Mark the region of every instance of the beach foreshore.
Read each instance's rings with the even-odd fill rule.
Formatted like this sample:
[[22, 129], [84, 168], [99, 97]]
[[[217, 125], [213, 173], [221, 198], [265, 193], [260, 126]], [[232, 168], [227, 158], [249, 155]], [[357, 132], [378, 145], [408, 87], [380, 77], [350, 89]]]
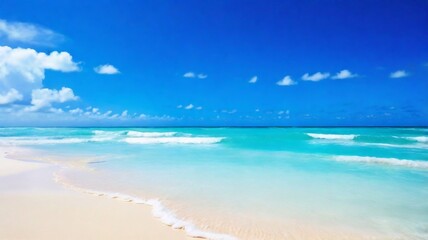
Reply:
[[0, 146], [0, 239], [129, 239], [190, 239], [184, 231], [173, 229], [164, 224], [153, 217], [151, 207], [143, 204], [132, 204], [128, 202], [99, 197], [71, 190], [55, 182], [54, 174], [59, 167], [49, 163], [35, 162], [30, 158], [26, 161], [12, 159], [8, 157], [10, 152], [29, 151], [28, 149], [21, 149], [14, 147]]

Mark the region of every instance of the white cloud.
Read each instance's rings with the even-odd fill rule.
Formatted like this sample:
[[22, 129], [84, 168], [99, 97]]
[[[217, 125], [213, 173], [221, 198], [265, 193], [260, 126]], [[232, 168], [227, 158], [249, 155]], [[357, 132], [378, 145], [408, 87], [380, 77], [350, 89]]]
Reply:
[[22, 94], [21, 94], [15, 89], [13, 88], [8, 91], [8, 92], [4, 94], [0, 94], [0, 105], [3, 105], [15, 102], [16, 101], [22, 100], [23, 98]]
[[359, 75], [351, 73], [349, 70], [343, 69], [345, 70], [342, 70], [336, 74], [336, 75], [331, 78], [334, 79], [343, 79], [354, 78], [358, 76]]
[[0, 40], [4, 40], [10, 42], [18, 42], [31, 44], [36, 45], [51, 46], [63, 40], [65, 38], [60, 34], [56, 33], [49, 29], [29, 23], [17, 22], [12, 22], [0, 19]]
[[179, 109], [184, 107], [183, 106], [183, 104], [182, 106], [181, 104], [176, 107], [179, 108]]
[[45, 70], [52, 70], [64, 72], [79, 71], [78, 63], [73, 62], [72, 57], [68, 52], [57, 52], [55, 51], [48, 54], [41, 52], [37, 52], [33, 49], [13, 48], [6, 46], [0, 46], [0, 92], [7, 92], [13, 89], [17, 90], [24, 97], [29, 96], [34, 89], [40, 89], [43, 85], [42, 83], [45, 77]]
[[73, 101], [78, 100], [78, 97], [74, 95], [74, 94], [73, 90], [69, 88], [64, 87], [60, 89], [62, 90], [54, 90], [46, 88], [40, 89], [36, 89], [32, 91], [32, 98], [31, 102], [32, 106], [26, 108], [27, 111], [36, 111], [40, 109], [45, 108], [51, 107], [52, 103], [63, 103], [69, 101]]
[[390, 78], [401, 78], [409, 76], [409, 73], [404, 70], [400, 70], [393, 72], [390, 74]]
[[126, 110], [124, 110], [121, 114], [120, 116], [123, 117], [123, 118], [128, 116], [128, 111]]
[[307, 81], [320, 81], [329, 77], [330, 75], [330, 73], [326, 72], [324, 73], [318, 72], [316, 73], [312, 74], [314, 75], [308, 75], [310, 74], [306, 73], [302, 76], [302, 80]]
[[94, 68], [94, 71], [99, 74], [106, 74], [108, 75], [119, 74], [120, 72], [117, 68], [112, 65], [108, 64], [104, 64], [106, 65], [100, 65]]
[[286, 75], [288, 76], [286, 76], [281, 80], [276, 83], [277, 85], [282, 86], [289, 86], [298, 84], [296, 83], [298, 82], [293, 81], [290, 76]]
[[208, 77], [206, 74], [201, 73], [196, 76], [200, 79], [204, 79]]
[[111, 115], [112, 113], [111, 109], [110, 111], [109, 109], [108, 111], [102, 114], [101, 116], [103, 117], [107, 117]]
[[202, 110], [203, 109], [200, 105], [199, 107], [194, 108], [197, 110]]
[[188, 110], [195, 108], [194, 107], [194, 105], [192, 104], [190, 104], [186, 106], [185, 109]]
[[256, 83], [258, 79], [258, 77], [257, 76], [253, 76], [249, 81], [249, 83]]
[[196, 76], [197, 75], [193, 72], [188, 72], [184, 74], [183, 77], [188, 78], [195, 78]]
[[74, 114], [79, 114], [83, 113], [83, 110], [79, 108], [77, 108], [69, 110], [69, 113]]
[[184, 74], [183, 77], [186, 78], [195, 78], [204, 79], [208, 77], [209, 76], [203, 73], [195, 74], [197, 73], [192, 72], [188, 72]]

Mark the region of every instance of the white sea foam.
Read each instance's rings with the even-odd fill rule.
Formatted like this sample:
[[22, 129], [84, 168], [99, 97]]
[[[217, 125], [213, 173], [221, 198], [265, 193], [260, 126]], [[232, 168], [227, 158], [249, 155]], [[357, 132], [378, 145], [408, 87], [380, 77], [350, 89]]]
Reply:
[[155, 137], [157, 138], [151, 137], [140, 137], [136, 138], [126, 138], [122, 141], [129, 143], [130, 144], [212, 144], [221, 142], [224, 138], [220, 137]]
[[107, 197], [118, 200], [138, 204], [143, 204], [148, 205], [152, 207], [152, 212], [153, 216], [157, 218], [166, 225], [170, 226], [175, 229], [183, 229], [189, 237], [200, 238], [215, 240], [238, 240], [235, 237], [225, 234], [216, 233], [202, 230], [195, 225], [189, 221], [183, 220], [178, 217], [169, 209], [164, 206], [160, 200], [156, 199], [151, 199], [147, 200], [137, 197], [121, 193], [105, 192], [88, 189], [81, 188], [71, 184], [65, 181], [58, 173], [54, 173], [54, 180], [62, 185], [67, 188], [85, 193], [102, 197]]
[[93, 137], [92, 135], [91, 141], [98, 142], [109, 141], [114, 140], [118, 138], [125, 133], [122, 131], [107, 131], [99, 130], [95, 130], [91, 132], [95, 135]]
[[319, 139], [336, 140], [352, 140], [357, 137], [358, 137], [358, 135], [350, 134], [327, 134], [309, 133], [305, 133], [309, 136], [313, 138]]
[[[402, 144], [381, 143], [379, 143], [361, 142], [349, 141], [342, 141], [337, 143], [342, 145], [359, 146], [369, 146], [387, 148], [396, 148], [415, 149], [428, 149], [428, 144], [422, 143]], [[323, 143], [321, 142], [317, 142], [321, 144]]]
[[37, 145], [58, 144], [65, 144], [82, 143], [90, 141], [88, 140], [90, 139], [78, 138], [5, 138], [0, 140], [0, 144], [7, 145]]
[[178, 133], [176, 132], [148, 132], [132, 131], [128, 131], [127, 134], [127, 136], [134, 137], [171, 137], [176, 135]]
[[341, 156], [334, 156], [333, 159], [337, 161], [346, 162], [357, 162], [373, 164], [382, 164], [389, 165], [402, 166], [415, 168], [419, 168], [428, 169], [428, 161], [414, 160], [401, 159], [393, 158], [382, 158], [378, 157], [362, 156], [347, 156], [343, 155]]
[[406, 139], [419, 142], [427, 143], [428, 141], [428, 137], [426, 136], [418, 136], [414, 137], [403, 137]]

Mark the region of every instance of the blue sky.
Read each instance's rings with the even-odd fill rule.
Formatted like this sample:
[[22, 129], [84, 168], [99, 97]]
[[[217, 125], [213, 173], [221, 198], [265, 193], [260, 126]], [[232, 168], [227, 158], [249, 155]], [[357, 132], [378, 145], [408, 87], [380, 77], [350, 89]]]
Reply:
[[115, 125], [169, 126], [180, 125], [271, 125], [277, 126], [410, 125], [428, 125], [428, 1], [335, 1], [331, 0], [307, 1], [109, 1], [31, 1], [7, 0], [0, 3], [0, 125], [52, 125], [56, 126]]

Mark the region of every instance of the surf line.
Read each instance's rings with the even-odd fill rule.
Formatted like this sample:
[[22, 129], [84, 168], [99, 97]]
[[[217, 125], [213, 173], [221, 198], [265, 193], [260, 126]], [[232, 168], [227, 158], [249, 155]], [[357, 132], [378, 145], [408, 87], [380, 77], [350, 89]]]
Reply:
[[163, 223], [175, 229], [180, 229], [184, 231], [190, 237], [195, 238], [199, 238], [211, 240], [239, 240], [235, 237], [227, 234], [215, 233], [201, 230], [192, 223], [188, 221], [179, 218], [170, 210], [164, 206], [160, 200], [156, 199], [151, 199], [145, 200], [138, 197], [120, 193], [98, 191], [79, 187], [66, 181], [64, 177], [60, 173], [65, 169], [61, 169], [53, 173], [53, 178], [55, 182], [61, 185], [65, 188], [74, 191], [78, 192], [92, 195], [100, 197], [105, 197], [118, 200], [136, 204], [142, 204], [150, 206], [152, 209], [152, 215], [157, 218]]

